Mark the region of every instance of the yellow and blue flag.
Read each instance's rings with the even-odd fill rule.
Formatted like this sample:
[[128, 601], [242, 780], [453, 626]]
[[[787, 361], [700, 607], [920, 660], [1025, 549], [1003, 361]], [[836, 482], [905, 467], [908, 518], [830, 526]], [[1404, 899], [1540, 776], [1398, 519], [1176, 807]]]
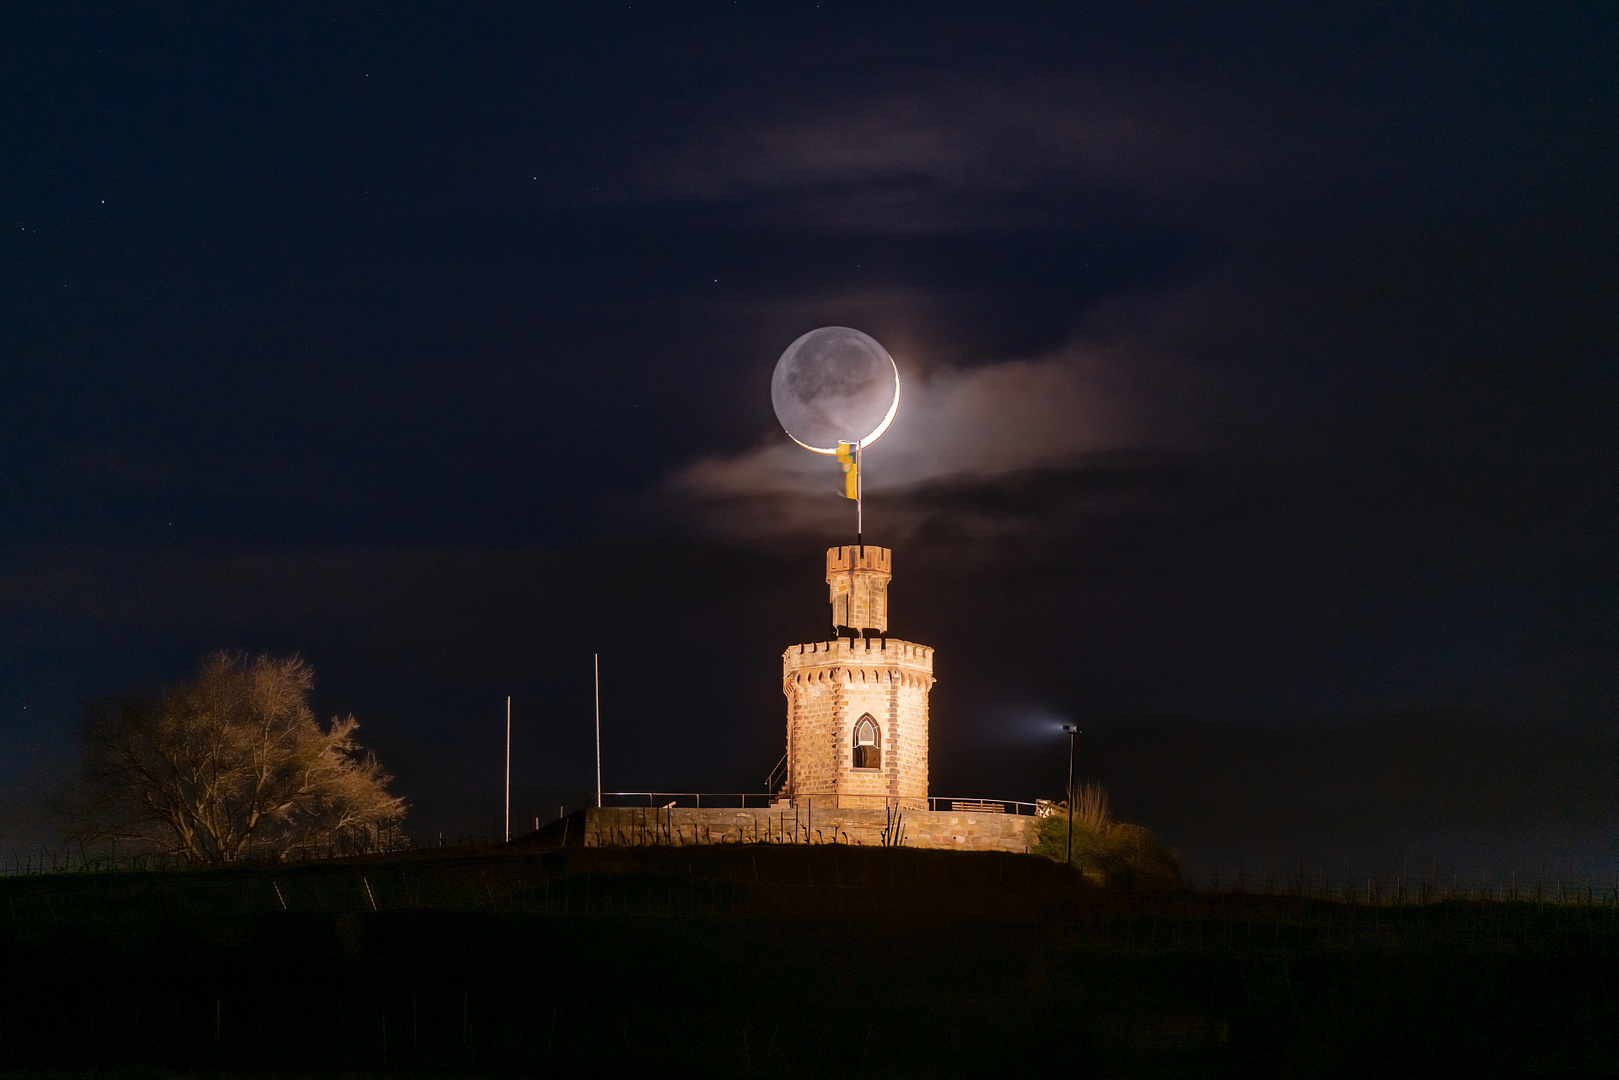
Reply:
[[837, 457], [841, 464], [845, 475], [844, 497], [853, 500], [857, 500], [859, 496], [858, 479], [858, 465], [856, 457], [856, 445], [851, 443], [839, 441]]

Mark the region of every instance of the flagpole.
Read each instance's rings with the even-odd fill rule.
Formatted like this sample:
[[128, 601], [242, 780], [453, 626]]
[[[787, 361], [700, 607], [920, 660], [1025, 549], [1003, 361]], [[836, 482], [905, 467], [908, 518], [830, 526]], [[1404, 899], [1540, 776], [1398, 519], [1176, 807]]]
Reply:
[[855, 458], [857, 517], [857, 544], [863, 553], [863, 505], [862, 501], [863, 487], [863, 472], [861, 467], [863, 444], [863, 440], [856, 442]]
[[508, 694], [506, 713], [506, 760], [505, 783], [505, 841], [509, 843], [511, 838], [510, 827], [511, 751], [511, 698]]

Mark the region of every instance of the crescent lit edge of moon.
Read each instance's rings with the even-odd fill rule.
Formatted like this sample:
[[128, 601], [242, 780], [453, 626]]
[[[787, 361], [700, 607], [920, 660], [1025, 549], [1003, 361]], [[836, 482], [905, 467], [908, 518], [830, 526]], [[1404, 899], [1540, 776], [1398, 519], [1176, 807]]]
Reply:
[[[878, 440], [887, 430], [896, 416], [901, 396], [901, 382], [896, 362], [890, 357], [890, 363], [894, 367], [895, 383], [895, 396], [887, 413], [879, 424], [871, 433], [859, 440], [857, 446], [862, 449]], [[829, 456], [837, 454], [837, 448], [823, 448], [810, 445], [799, 440], [784, 428], [784, 432], [793, 441], [802, 447], [813, 452]]]

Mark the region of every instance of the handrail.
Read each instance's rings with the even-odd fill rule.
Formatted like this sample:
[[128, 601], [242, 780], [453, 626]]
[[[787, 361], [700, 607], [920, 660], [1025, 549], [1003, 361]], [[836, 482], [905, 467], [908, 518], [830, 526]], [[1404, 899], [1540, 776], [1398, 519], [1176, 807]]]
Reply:
[[685, 792], [663, 791], [624, 791], [622, 792], [603, 792], [603, 798], [624, 798], [647, 799], [647, 805], [651, 807], [665, 807], [668, 803], [657, 801], [661, 799], [668, 800], [692, 799], [696, 808], [702, 808], [702, 798], [717, 799], [734, 799], [741, 800], [740, 808], [747, 808], [749, 799], [767, 801], [776, 797], [772, 792]]
[[782, 773], [783, 780], [785, 780], [785, 767], [789, 756], [784, 752], [783, 756], [768, 774], [765, 785], [766, 791], [773, 791], [777, 790], [776, 779], [778, 772]]
[[[627, 799], [644, 800], [647, 807], [662, 808], [687, 800], [696, 808], [702, 808], [702, 798], [710, 799], [710, 808], [765, 808], [769, 803], [783, 797], [777, 792], [732, 792], [728, 793], [660, 791], [603, 792], [603, 798]], [[1037, 816], [1037, 803], [1009, 799], [953, 796], [934, 796], [927, 799], [929, 811], [999, 813], [1017, 816]], [[809, 793], [799, 797], [821, 808], [831, 801], [834, 808], [839, 797], [837, 793]], [[850, 799], [866, 799], [871, 797], [848, 792]], [[890, 802], [899, 803], [898, 797], [887, 797]], [[716, 806], [716, 800], [728, 801]]]
[[[967, 812], [988, 806], [998, 805], [1002, 808], [1000, 812], [1021, 816], [1037, 816], [1037, 803], [1009, 799], [951, 796], [930, 796], [929, 800], [929, 810]], [[958, 807], [951, 804], [971, 804]]]

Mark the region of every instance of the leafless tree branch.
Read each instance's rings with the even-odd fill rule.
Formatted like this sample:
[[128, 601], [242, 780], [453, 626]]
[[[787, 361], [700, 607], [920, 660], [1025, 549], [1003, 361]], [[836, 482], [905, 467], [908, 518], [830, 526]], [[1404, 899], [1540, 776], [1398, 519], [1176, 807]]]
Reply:
[[250, 858], [281, 858], [349, 845], [363, 837], [369, 844], [397, 842], [405, 804], [386, 790], [392, 779], [354, 739], [358, 725], [352, 716], [339, 717], [323, 728], [306, 704], [313, 674], [303, 659], [216, 653], [202, 660], [197, 676], [156, 696], [106, 703], [88, 710], [84, 724], [85, 833], [96, 838], [138, 843], [199, 862], [224, 863]]

